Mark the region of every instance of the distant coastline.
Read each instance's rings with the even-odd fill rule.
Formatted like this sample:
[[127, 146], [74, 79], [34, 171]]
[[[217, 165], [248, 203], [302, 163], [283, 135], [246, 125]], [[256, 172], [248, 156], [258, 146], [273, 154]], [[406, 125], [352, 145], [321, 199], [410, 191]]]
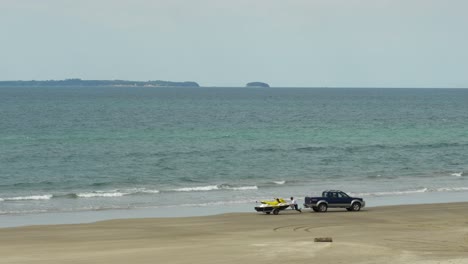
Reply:
[[46, 86], [53, 87], [62, 86], [71, 87], [103, 87], [101, 86], [108, 87], [200, 87], [198, 83], [191, 81], [181, 82], [163, 81], [159, 80], [151, 81], [141, 81], [119, 80], [93, 80], [71, 79], [67, 79], [63, 80], [45, 80], [39, 81], [35, 80], [23, 81], [19, 80], [15, 81], [0, 81], [0, 87], [42, 87]]

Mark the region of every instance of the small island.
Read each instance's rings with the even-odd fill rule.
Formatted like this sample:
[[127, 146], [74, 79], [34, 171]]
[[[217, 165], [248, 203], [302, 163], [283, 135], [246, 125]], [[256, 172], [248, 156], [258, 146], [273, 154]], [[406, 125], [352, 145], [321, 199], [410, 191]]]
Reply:
[[200, 87], [198, 83], [190, 81], [182, 82], [160, 81], [162, 80], [150, 81], [140, 81], [118, 80], [84, 80], [76, 78], [77, 79], [53, 80], [48, 80], [38, 81], [34, 80], [28, 81], [0, 81], [0, 87]]
[[246, 87], [253, 87], [268, 88], [270, 87], [269, 84], [262, 82], [250, 82], [246, 84]]

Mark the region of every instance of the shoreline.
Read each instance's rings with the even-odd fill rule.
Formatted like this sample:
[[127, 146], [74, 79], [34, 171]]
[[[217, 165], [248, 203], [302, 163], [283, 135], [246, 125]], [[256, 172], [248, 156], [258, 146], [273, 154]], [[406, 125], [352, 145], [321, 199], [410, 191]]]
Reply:
[[[360, 212], [348, 212], [344, 210], [335, 210], [325, 213], [283, 211], [277, 216], [253, 213], [231, 213], [207, 216], [167, 218], [116, 219], [86, 224], [31, 226], [0, 229], [0, 263], [116, 263], [153, 263], [157, 261], [163, 263], [233, 263], [308, 263], [315, 261], [322, 263], [468, 263], [468, 231], [466, 227], [468, 216], [468, 202], [454, 203], [384, 206], [367, 208]], [[330, 237], [334, 241], [330, 243], [314, 243], [316, 237]]]
[[[6, 228], [32, 226], [36, 226], [76, 224], [86, 224], [109, 220], [128, 219], [163, 218], [187, 218], [194, 217], [213, 216], [232, 213], [256, 213], [253, 208], [257, 204], [253, 203], [242, 203], [240, 204], [235, 204], [204, 206], [197, 207], [181, 206], [174, 206], [147, 208], [116, 209], [89, 211], [59, 212], [47, 212], [27, 214], [8, 214], [0, 215], [0, 229]], [[427, 205], [433, 205], [449, 203], [458, 203], [468, 202], [466, 196], [466, 192], [442, 192], [438, 193], [417, 193], [398, 196], [366, 197], [366, 208], [376, 208], [386, 206]], [[299, 199], [299, 204], [302, 204], [303, 199]], [[305, 209], [306, 213], [312, 209]]]

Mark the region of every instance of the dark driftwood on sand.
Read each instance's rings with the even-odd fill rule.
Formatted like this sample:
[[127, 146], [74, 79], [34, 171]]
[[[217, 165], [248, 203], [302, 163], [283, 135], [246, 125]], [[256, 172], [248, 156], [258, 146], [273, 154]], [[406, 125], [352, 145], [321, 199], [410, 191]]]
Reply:
[[314, 242], [333, 242], [332, 238], [330, 237], [318, 237], [320, 238], [316, 238], [315, 237]]

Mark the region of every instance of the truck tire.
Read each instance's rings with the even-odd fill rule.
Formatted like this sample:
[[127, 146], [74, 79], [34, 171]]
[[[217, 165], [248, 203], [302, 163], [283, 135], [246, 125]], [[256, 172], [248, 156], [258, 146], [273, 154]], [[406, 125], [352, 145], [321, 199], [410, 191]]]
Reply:
[[360, 211], [361, 207], [361, 204], [358, 202], [354, 202], [352, 205], [352, 211]]
[[320, 212], [326, 212], [328, 208], [327, 204], [323, 203], [321, 203], [320, 205], [319, 203], [318, 210]]

